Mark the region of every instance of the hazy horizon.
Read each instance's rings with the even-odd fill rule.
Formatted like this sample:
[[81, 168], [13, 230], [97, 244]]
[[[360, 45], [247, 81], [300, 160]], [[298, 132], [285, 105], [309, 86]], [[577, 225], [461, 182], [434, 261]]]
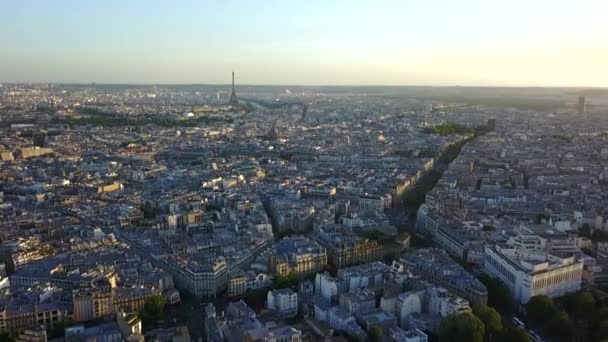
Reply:
[[566, 1], [539, 0], [532, 2], [521, 0], [506, 2], [471, 0], [458, 1], [434, 0], [422, 3], [408, 0], [354, 1], [308, 1], [304, 3], [289, 3], [275, 0], [256, 3], [240, 0], [218, 2], [206, 1], [83, 1], [69, 0], [47, 1], [24, 0], [7, 2], [0, 7], [0, 36], [3, 42], [3, 52], [0, 56], [0, 83], [12, 83], [222, 85], [229, 83], [231, 70], [237, 71], [237, 84], [269, 86], [405, 86], [608, 88], [608, 46], [602, 42], [608, 41], [607, 3], [598, 0]]

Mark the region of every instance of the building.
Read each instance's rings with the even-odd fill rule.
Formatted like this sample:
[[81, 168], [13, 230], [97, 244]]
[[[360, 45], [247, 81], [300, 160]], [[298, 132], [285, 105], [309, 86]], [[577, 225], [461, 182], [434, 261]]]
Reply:
[[388, 334], [390, 341], [397, 342], [428, 342], [428, 337], [425, 333], [418, 329], [403, 330], [403, 329], [397, 327], [389, 329]]
[[404, 328], [407, 324], [407, 317], [412, 314], [422, 312], [422, 302], [421, 295], [415, 292], [406, 292], [401, 294], [397, 297], [397, 301], [395, 307], [395, 311], [396, 316], [399, 320], [399, 326]]
[[298, 309], [298, 297], [297, 293], [292, 290], [288, 288], [277, 290], [270, 290], [267, 294], [267, 308], [273, 310], [278, 311], [281, 315], [286, 316], [293, 316], [297, 315]]
[[349, 292], [341, 293], [339, 299], [340, 306], [344, 307], [349, 312], [357, 316], [363, 314], [373, 311], [376, 307], [376, 303], [375, 294], [373, 291], [366, 289], [361, 289], [357, 288]]
[[583, 263], [574, 257], [561, 258], [550, 254], [534, 251], [524, 251], [512, 246], [498, 244], [492, 247], [485, 247], [485, 253], [484, 272], [494, 277], [501, 279], [510, 290], [513, 297], [517, 302], [524, 304], [528, 302], [531, 297], [538, 295], [546, 295], [550, 297], [556, 297], [577, 291], [581, 288], [583, 269]]
[[14, 160], [14, 156], [12, 152], [8, 151], [0, 151], [0, 160], [3, 161], [12, 161]]
[[228, 281], [228, 273], [226, 261], [224, 257], [218, 257], [207, 260], [203, 260], [199, 262], [192, 261], [185, 264], [170, 263], [166, 270], [173, 275], [177, 288], [199, 297], [214, 298], [220, 293], [224, 291], [227, 287]]
[[369, 331], [374, 327], [380, 327], [384, 331], [388, 331], [388, 330], [397, 326], [397, 320], [395, 316], [382, 310], [378, 309], [373, 311], [357, 316], [360, 324], [365, 330]]
[[355, 316], [348, 312], [346, 309], [339, 306], [334, 306], [329, 309], [327, 313], [327, 322], [330, 327], [337, 330], [347, 330], [350, 325], [355, 324], [356, 326], [356, 321]]
[[121, 183], [115, 182], [112, 183], [100, 186], [98, 188], [97, 192], [99, 193], [103, 193], [119, 191], [124, 189], [124, 187]]
[[26, 159], [38, 157], [52, 154], [55, 151], [51, 148], [43, 148], [39, 147], [35, 146], [37, 147], [32, 147], [24, 148], [20, 149], [20, 155], [22, 159]]
[[244, 272], [240, 272], [230, 277], [228, 281], [227, 290], [227, 297], [237, 297], [243, 295], [247, 290], [247, 276]]
[[27, 328], [33, 328], [41, 326], [49, 327], [68, 318], [68, 308], [56, 302], [49, 303], [8, 305], [0, 309], [0, 332], [17, 331]]
[[496, 120], [495, 118], [491, 118], [487, 120], [487, 129], [491, 131], [494, 131], [496, 126]]
[[276, 243], [274, 250], [269, 257], [269, 268], [272, 273], [282, 276], [286, 276], [292, 274], [298, 277], [304, 277], [321, 271], [327, 264], [327, 256], [326, 249], [313, 240], [307, 238], [303, 236], [294, 236], [284, 238]]
[[389, 266], [381, 262], [371, 262], [373, 263], [364, 264], [341, 269], [338, 272], [338, 277], [340, 280], [340, 291], [351, 291], [357, 288], [368, 288], [373, 290], [382, 288], [385, 279], [385, 275], [391, 271]]
[[578, 113], [581, 115], [586, 114], [586, 96], [579, 96], [578, 99], [578, 107], [577, 105]]
[[78, 289], [73, 291], [73, 319], [77, 322], [82, 322], [100, 318], [110, 318], [114, 313], [113, 298], [112, 293], [110, 288], [106, 289], [93, 289], [87, 288], [85, 289]]
[[116, 322], [111, 322], [84, 328], [86, 327], [83, 325], [78, 325], [67, 327], [65, 330], [65, 337], [66, 341], [92, 341], [115, 342], [119, 342], [123, 341], [123, 337], [120, 328]]
[[144, 338], [142, 334], [142, 323], [140, 319], [137, 314], [127, 314], [123, 312], [117, 313], [117, 322], [121, 332], [125, 340], [132, 342], [137, 341], [144, 341]]
[[362, 238], [351, 232], [349, 233], [336, 230], [329, 230], [319, 229], [316, 235], [316, 239], [327, 251], [328, 262], [334, 266], [340, 268], [356, 264], [370, 262], [378, 260], [382, 257], [382, 246], [375, 240]]
[[245, 334], [243, 340], [247, 342], [265, 342], [269, 341], [284, 342], [302, 342], [303, 340], [302, 332], [290, 326], [284, 326], [276, 328], [272, 329], [262, 328], [248, 330]]
[[[175, 327], [171, 327], [164, 329], [156, 329], [146, 332], [145, 336], [145, 340], [150, 341], [156, 341], [187, 342], [191, 342], [189, 330], [186, 326], [177, 326]], [[210, 339], [206, 340], [210, 342]]]
[[427, 249], [417, 249], [410, 252], [405, 255], [402, 260], [406, 265], [429, 281], [437, 285], [445, 288], [466, 299], [475, 304], [487, 304], [487, 289], [480, 281], [453, 260], [445, 251], [440, 249], [429, 248]]
[[31, 237], [27, 239], [21, 239], [9, 241], [5, 241], [0, 247], [0, 260], [5, 266], [4, 270], [7, 274], [11, 274], [15, 271], [30, 263], [44, 259], [53, 255], [53, 249], [35, 237]]
[[45, 326], [41, 326], [36, 328], [25, 329], [22, 333], [21, 332], [15, 340], [17, 342], [47, 342], [47, 335]]
[[428, 299], [427, 298], [428, 312], [431, 314], [440, 315], [443, 319], [451, 315], [456, 314], [471, 312], [471, 309], [468, 301], [464, 299], [452, 294], [445, 289], [441, 288], [432, 288], [426, 291]]
[[158, 292], [143, 288], [106, 288], [102, 287], [100, 288], [83, 288], [75, 289], [72, 294], [73, 310], [73, 320], [77, 322], [83, 322], [98, 319], [106, 319], [114, 316], [118, 312], [137, 312], [143, 308], [147, 299], [159, 293]]

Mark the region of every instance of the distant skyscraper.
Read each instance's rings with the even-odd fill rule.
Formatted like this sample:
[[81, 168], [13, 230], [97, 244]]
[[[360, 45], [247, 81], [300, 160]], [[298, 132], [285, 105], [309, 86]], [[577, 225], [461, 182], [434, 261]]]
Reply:
[[233, 70], [232, 75], [232, 88], [229, 100], [229, 104], [233, 105], [237, 104], [237, 99], [235, 87], [235, 74]]
[[302, 112], [302, 116], [301, 118], [303, 122], [306, 122], [307, 118], [307, 106], [305, 103], [303, 106]]
[[32, 136], [33, 144], [35, 146], [42, 147], [46, 147], [47, 133], [43, 131], [36, 131], [38, 132], [34, 132]]
[[492, 131], [495, 130], [496, 123], [496, 119], [494, 118], [492, 118], [487, 120], [487, 128]]
[[586, 97], [584, 96], [579, 96], [578, 101], [578, 113], [582, 115], [582, 114], [586, 114]]

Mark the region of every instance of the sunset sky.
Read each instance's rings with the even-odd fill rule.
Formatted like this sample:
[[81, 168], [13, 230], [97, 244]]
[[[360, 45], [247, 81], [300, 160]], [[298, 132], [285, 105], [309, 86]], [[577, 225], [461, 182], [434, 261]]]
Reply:
[[228, 83], [231, 71], [236, 70], [238, 82], [247, 84], [374, 85], [482, 85], [511, 86], [608, 86], [608, 0], [375, 0], [371, 1], [345, 0], [217, 0], [213, 1], [119, 0], [8, 0], [0, 2], [0, 82], [189, 83]]

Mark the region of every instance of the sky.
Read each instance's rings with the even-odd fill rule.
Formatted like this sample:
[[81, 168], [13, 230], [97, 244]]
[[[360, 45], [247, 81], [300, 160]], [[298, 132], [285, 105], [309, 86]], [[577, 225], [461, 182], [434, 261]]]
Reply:
[[608, 0], [264, 0], [0, 0], [0, 82], [141, 83], [225, 84], [230, 82], [230, 71], [235, 70], [239, 84], [328, 85], [451, 85], [474, 86], [555, 86], [608, 87]]

